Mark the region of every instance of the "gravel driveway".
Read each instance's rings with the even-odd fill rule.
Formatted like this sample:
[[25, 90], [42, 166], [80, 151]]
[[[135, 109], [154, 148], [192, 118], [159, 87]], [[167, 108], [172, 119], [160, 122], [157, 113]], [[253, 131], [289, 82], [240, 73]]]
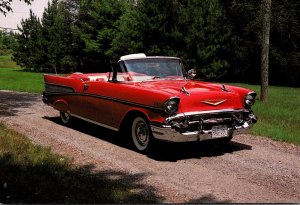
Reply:
[[289, 144], [276, 142], [266, 138], [247, 135], [236, 136], [230, 144], [222, 147], [214, 146], [208, 143], [189, 143], [179, 144], [163, 143], [158, 146], [158, 151], [147, 156], [131, 150], [122, 144], [119, 134], [85, 122], [80, 121], [72, 127], [66, 127], [60, 124], [57, 111], [42, 103], [41, 95], [6, 91], [0, 91], [0, 119], [6, 126], [26, 135], [35, 143], [50, 147], [55, 152], [73, 158], [75, 163], [81, 166], [90, 166], [95, 171], [104, 171], [113, 170], [117, 172], [127, 173], [129, 177], [140, 176], [139, 182], [149, 189], [132, 190], [146, 194], [154, 193], [161, 202], [183, 203], [187, 202], [192, 203], [225, 203], [229, 202], [236, 203], [248, 202], [253, 203], [300, 203], [300, 148]]

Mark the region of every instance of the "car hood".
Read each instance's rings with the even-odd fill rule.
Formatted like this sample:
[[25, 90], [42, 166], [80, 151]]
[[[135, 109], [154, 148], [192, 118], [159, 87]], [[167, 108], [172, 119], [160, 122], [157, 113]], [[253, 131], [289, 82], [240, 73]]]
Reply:
[[226, 87], [222, 87], [221, 84], [202, 82], [203, 81], [185, 80], [158, 80], [160, 81], [143, 82], [138, 85], [147, 89], [158, 90], [164, 92], [169, 93], [171, 98], [171, 96], [176, 97], [174, 96], [180, 97], [180, 112], [189, 112], [209, 110], [230, 109], [243, 109], [243, 96], [240, 96], [239, 92], [235, 91], [234, 87], [230, 85], [230, 89]]

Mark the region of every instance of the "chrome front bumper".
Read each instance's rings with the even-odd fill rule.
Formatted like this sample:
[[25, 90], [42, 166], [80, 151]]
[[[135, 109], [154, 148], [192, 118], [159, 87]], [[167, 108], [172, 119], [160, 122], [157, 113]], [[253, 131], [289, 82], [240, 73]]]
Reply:
[[224, 125], [227, 126], [227, 137], [230, 137], [239, 134], [247, 133], [254, 123], [256, 123], [256, 118], [252, 112], [248, 110], [219, 110], [217, 111], [202, 112], [192, 113], [182, 113], [172, 117], [166, 119], [164, 124], [150, 123], [151, 130], [154, 138], [165, 141], [178, 142], [187, 142], [207, 140], [212, 139], [212, 126]]

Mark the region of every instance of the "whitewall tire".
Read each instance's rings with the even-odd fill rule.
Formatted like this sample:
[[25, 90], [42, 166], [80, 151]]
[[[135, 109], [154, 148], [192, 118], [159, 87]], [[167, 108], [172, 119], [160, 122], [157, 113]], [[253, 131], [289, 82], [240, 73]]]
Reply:
[[132, 141], [135, 148], [139, 151], [143, 152], [149, 149], [149, 145], [151, 138], [152, 135], [151, 130], [149, 125], [145, 119], [141, 117], [135, 117], [132, 122], [131, 127], [131, 131]]

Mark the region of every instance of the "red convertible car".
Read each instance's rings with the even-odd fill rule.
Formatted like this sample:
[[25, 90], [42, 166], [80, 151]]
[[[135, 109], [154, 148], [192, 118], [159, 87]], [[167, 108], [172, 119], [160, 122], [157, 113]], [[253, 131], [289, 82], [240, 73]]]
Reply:
[[42, 101], [60, 111], [60, 117], [63, 123], [68, 124], [73, 116], [115, 131], [121, 131], [126, 136], [130, 136], [131, 142], [138, 151], [147, 151], [155, 139], [164, 141], [179, 142], [198, 141], [214, 139], [229, 141], [235, 134], [244, 133], [256, 122], [256, 118], [251, 109], [255, 101], [256, 94], [254, 91], [239, 87], [192, 80], [195, 75], [194, 70], [186, 72], [180, 59], [176, 57], [150, 56], [143, 54], [132, 54], [121, 57], [117, 64], [112, 68], [112, 72], [104, 73], [93, 73], [89, 74], [75, 73], [65, 76], [44, 74], [45, 88]]

